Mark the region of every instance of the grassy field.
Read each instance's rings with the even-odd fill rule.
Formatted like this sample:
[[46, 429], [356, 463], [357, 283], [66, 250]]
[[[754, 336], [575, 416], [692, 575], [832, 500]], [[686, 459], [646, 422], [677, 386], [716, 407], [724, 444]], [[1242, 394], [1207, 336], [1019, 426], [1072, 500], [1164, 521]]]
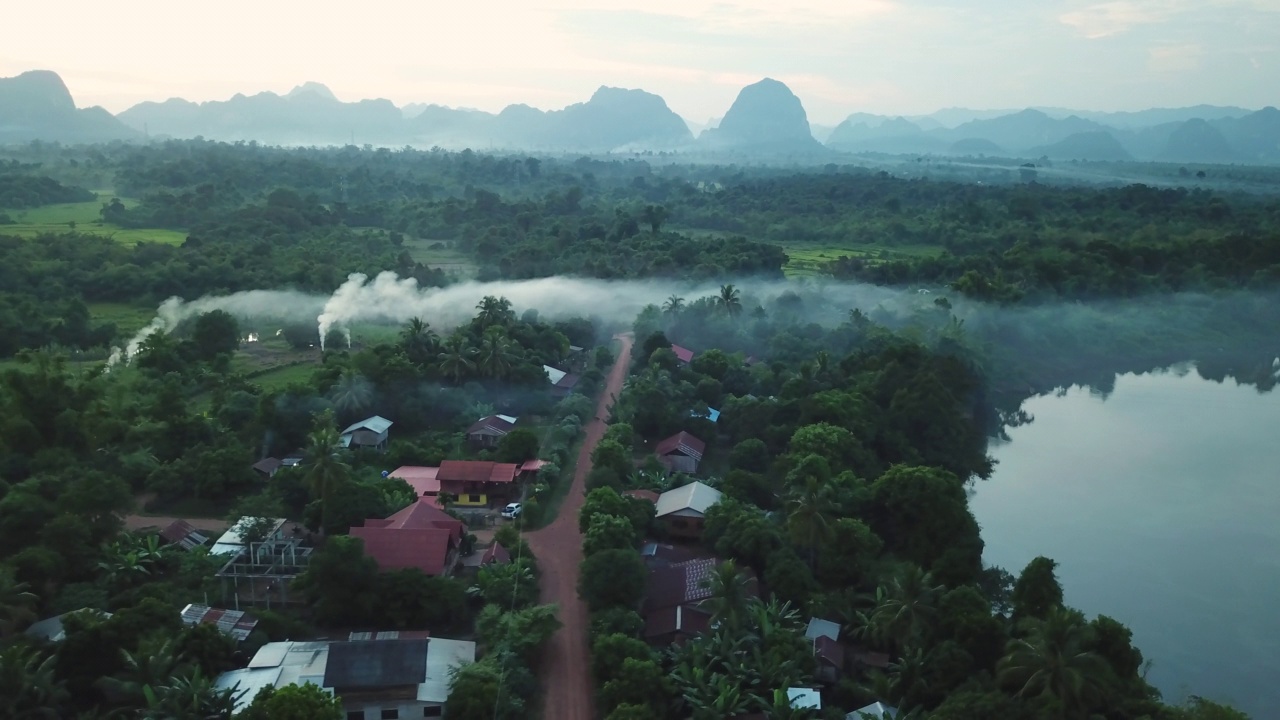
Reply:
[[[127, 229], [104, 223], [99, 213], [103, 204], [110, 201], [113, 195], [109, 193], [98, 193], [98, 200], [81, 203], [58, 204], [23, 210], [1, 210], [17, 223], [0, 226], [0, 233], [25, 237], [35, 237], [41, 234], [67, 232], [71, 230], [71, 223], [75, 223], [75, 232], [107, 236], [123, 244], [132, 246], [142, 242], [178, 245], [186, 240], [186, 232], [162, 229]], [[137, 204], [135, 200], [121, 199], [127, 207]]]
[[455, 250], [434, 246], [446, 244], [439, 240], [419, 239], [405, 239], [404, 246], [413, 260], [429, 266], [439, 268], [450, 274], [462, 279], [470, 279], [476, 276], [478, 269], [475, 263], [463, 253]]
[[822, 274], [822, 266], [841, 257], [860, 258], [872, 263], [902, 258], [936, 256], [942, 252], [941, 247], [929, 246], [887, 246], [854, 243], [838, 244], [796, 243], [783, 245], [790, 260], [783, 270], [787, 277], [810, 277]]
[[317, 365], [311, 361], [303, 361], [290, 365], [278, 367], [251, 375], [249, 381], [267, 391], [278, 390], [297, 383], [309, 383]]
[[156, 308], [149, 306], [142, 306], [119, 303], [90, 303], [88, 306], [93, 323], [114, 323], [121, 336], [132, 336], [148, 324], [156, 315]]

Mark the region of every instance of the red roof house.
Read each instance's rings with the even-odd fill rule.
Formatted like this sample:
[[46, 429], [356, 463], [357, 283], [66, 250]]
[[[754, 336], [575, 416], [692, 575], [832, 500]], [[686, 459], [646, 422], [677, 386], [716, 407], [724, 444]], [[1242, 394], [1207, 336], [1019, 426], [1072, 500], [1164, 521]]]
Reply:
[[670, 471], [676, 471], [688, 473], [695, 473], [705, 451], [705, 442], [685, 431], [680, 432], [659, 442], [655, 448], [655, 453], [658, 457], [659, 462]]
[[420, 498], [417, 502], [384, 519], [367, 519], [362, 527], [351, 527], [350, 535], [364, 540], [365, 554], [374, 559], [382, 571], [410, 568], [417, 568], [430, 575], [444, 575], [451, 571], [457, 558], [457, 551], [465, 532], [463, 523], [436, 507], [430, 498]]
[[413, 488], [417, 496], [433, 496], [438, 494], [440, 490], [440, 482], [438, 478], [439, 467], [409, 466], [403, 466], [389, 473], [389, 477], [403, 480]]
[[674, 344], [671, 345], [671, 349], [676, 356], [679, 362], [683, 364], [687, 364], [691, 362], [694, 356], [694, 352], [686, 348]]
[[449, 460], [442, 463], [437, 474], [440, 485], [440, 491], [449, 493], [456, 497], [455, 504], [461, 506], [484, 506], [499, 502], [504, 502], [513, 490], [519, 468], [517, 464], [482, 461], [465, 461]]

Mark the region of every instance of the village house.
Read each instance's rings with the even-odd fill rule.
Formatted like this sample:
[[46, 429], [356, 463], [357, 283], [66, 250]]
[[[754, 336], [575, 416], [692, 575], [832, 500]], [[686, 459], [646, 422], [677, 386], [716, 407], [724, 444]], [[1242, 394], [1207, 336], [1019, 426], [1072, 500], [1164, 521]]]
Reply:
[[466, 436], [468, 443], [475, 447], [495, 447], [501, 439], [514, 429], [517, 421], [516, 417], [504, 415], [490, 415], [480, 419], [466, 430]]
[[[644, 639], [649, 643], [660, 646], [680, 644], [710, 628], [711, 614], [704, 606], [705, 601], [713, 595], [709, 579], [720, 561], [715, 558], [697, 558], [669, 564], [650, 564], [642, 613], [644, 620]], [[754, 596], [759, 592], [753, 577], [748, 587], [748, 594]]]
[[351, 425], [342, 431], [339, 440], [339, 445], [344, 448], [353, 449], [365, 449], [370, 448], [385, 452], [387, 446], [390, 428], [394, 422], [378, 416], [373, 416]]
[[543, 369], [547, 376], [548, 380], [552, 387], [552, 395], [557, 398], [568, 396], [579, 381], [579, 376], [551, 366], [543, 365]]
[[448, 575], [455, 566], [465, 530], [462, 522], [434, 506], [431, 498], [420, 498], [416, 502], [384, 519], [366, 519], [363, 526], [351, 528], [350, 535], [363, 541], [365, 554], [375, 560], [382, 571], [413, 568], [434, 576]]
[[438, 476], [440, 467], [408, 466], [402, 466], [388, 473], [388, 477], [403, 480], [412, 487], [417, 497], [436, 497], [440, 491], [440, 482]]
[[252, 633], [258, 622], [256, 618], [241, 611], [216, 608], [198, 604], [188, 604], [181, 610], [181, 619], [185, 625], [193, 627], [200, 624], [207, 624], [215, 626], [225, 634], [238, 641], [244, 641]]
[[819, 618], [811, 618], [806, 630], [805, 637], [811, 642], [817, 667], [815, 676], [820, 682], [829, 683], [837, 683], [843, 673], [845, 660], [843, 647], [838, 640], [840, 624]]
[[456, 499], [455, 504], [461, 507], [484, 507], [507, 503], [518, 490], [516, 480], [519, 469], [516, 464], [475, 461], [446, 460], [442, 463], [437, 473], [441, 492], [451, 493]]
[[720, 501], [722, 494], [717, 490], [700, 482], [694, 482], [687, 485], [662, 493], [657, 499], [655, 519], [665, 528], [668, 535], [675, 538], [694, 539], [701, 537], [705, 515], [708, 509]]
[[453, 670], [475, 661], [475, 642], [431, 637], [425, 632], [353, 632], [346, 641], [275, 642], [264, 645], [254, 656], [247, 667], [220, 675], [214, 683], [217, 689], [234, 689], [237, 694], [234, 715], [243, 711], [261, 688], [311, 683], [339, 698], [346, 720], [369, 720], [443, 717]]
[[461, 559], [461, 572], [471, 576], [478, 573], [481, 568], [491, 565], [503, 565], [510, 564], [512, 560], [509, 551], [503, 546], [495, 541], [481, 551], [473, 553]]
[[97, 615], [100, 619], [105, 620], [112, 617], [112, 613], [90, 608], [82, 608], [82, 609], [43, 619], [32, 624], [24, 630], [24, 635], [31, 638], [48, 642], [57, 643], [65, 639], [66, 635], [63, 621], [67, 616], [83, 613], [91, 615]]
[[209, 540], [208, 535], [184, 520], [179, 519], [172, 522], [159, 532], [162, 539], [171, 544], [188, 551], [206, 544]]
[[655, 446], [655, 454], [662, 466], [670, 472], [681, 472], [689, 474], [695, 474], [702, 459], [706, 448], [705, 442], [685, 431], [682, 431], [661, 441]]
[[271, 477], [283, 466], [283, 461], [273, 457], [267, 457], [253, 464], [250, 468], [267, 479]]
[[672, 344], [671, 347], [672, 352], [676, 355], [678, 362], [682, 365], [690, 364], [695, 354], [693, 351], [678, 345]]

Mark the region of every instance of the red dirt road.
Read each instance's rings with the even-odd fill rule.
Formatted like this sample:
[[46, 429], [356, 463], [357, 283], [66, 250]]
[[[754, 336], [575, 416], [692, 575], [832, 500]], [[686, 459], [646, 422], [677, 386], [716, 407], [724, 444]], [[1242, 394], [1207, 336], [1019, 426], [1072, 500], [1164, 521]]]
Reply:
[[595, 418], [585, 424], [585, 435], [572, 484], [555, 520], [545, 528], [527, 533], [525, 537], [541, 571], [540, 602], [559, 604], [559, 616], [563, 626], [551, 639], [544, 651], [540, 672], [545, 694], [544, 720], [593, 720], [595, 716], [590, 670], [588, 640], [588, 610], [577, 594], [579, 567], [582, 561], [582, 539], [578, 529], [578, 515], [584, 499], [585, 478], [591, 469], [590, 455], [605, 432], [608, 409], [621, 390], [627, 373], [633, 339], [628, 335], [618, 336], [621, 347], [598, 403]]

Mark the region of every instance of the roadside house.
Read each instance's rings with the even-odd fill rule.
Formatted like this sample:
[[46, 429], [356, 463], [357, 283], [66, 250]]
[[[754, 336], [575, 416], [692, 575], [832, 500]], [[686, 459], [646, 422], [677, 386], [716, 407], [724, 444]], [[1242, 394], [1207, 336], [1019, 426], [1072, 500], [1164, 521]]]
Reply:
[[693, 351], [678, 345], [672, 344], [671, 347], [672, 352], [676, 355], [677, 359], [681, 365], [686, 365], [690, 363], [694, 357], [694, 353]]
[[655, 454], [664, 468], [671, 472], [683, 472], [689, 474], [695, 474], [705, 452], [705, 442], [684, 430], [661, 441], [655, 447]]
[[419, 498], [416, 502], [385, 519], [366, 519], [363, 526], [351, 528], [350, 535], [363, 541], [365, 554], [375, 560], [382, 571], [415, 568], [429, 575], [448, 575], [454, 568], [465, 531], [463, 523], [435, 506], [432, 498]]
[[206, 544], [209, 539], [205, 533], [184, 520], [179, 519], [174, 521], [159, 532], [161, 538], [171, 544], [176, 545], [188, 551]]
[[694, 482], [687, 485], [662, 493], [656, 503], [656, 520], [663, 525], [670, 536], [679, 538], [694, 539], [701, 537], [706, 511], [721, 500], [722, 494], [717, 490], [701, 482]]
[[836, 622], [811, 617], [804, 636], [811, 642], [817, 667], [815, 677], [823, 683], [836, 683], [842, 675], [845, 665], [844, 647], [838, 641], [841, 626]]
[[378, 416], [373, 416], [351, 425], [342, 431], [339, 440], [339, 445], [344, 448], [353, 449], [373, 448], [382, 451], [386, 450], [389, 434], [389, 429], [394, 422]]
[[255, 654], [247, 667], [220, 675], [214, 683], [217, 689], [236, 689], [238, 696], [234, 713], [243, 711], [261, 688], [311, 683], [338, 697], [346, 720], [369, 720], [443, 717], [452, 670], [475, 661], [475, 642], [431, 637], [425, 632], [352, 633], [348, 641], [276, 642], [265, 645]]
[[435, 497], [440, 491], [440, 482], [438, 477], [439, 467], [403, 466], [389, 473], [388, 477], [403, 480], [413, 488], [417, 497]]
[[516, 426], [517, 417], [502, 415], [490, 415], [480, 419], [466, 430], [466, 436], [468, 443], [475, 447], [493, 447]]
[[517, 464], [476, 461], [447, 460], [442, 463], [436, 475], [440, 485], [440, 492], [448, 492], [456, 497], [455, 505], [465, 507], [482, 507], [505, 503], [518, 491], [516, 480], [518, 469]]
[[552, 387], [552, 394], [556, 397], [564, 397], [571, 393], [579, 380], [579, 376], [551, 366], [543, 365], [543, 369], [547, 376], [548, 380]]
[[[650, 565], [642, 614], [645, 623], [644, 638], [649, 643], [660, 646], [682, 643], [711, 627], [711, 612], [703, 606], [705, 601], [712, 596], [710, 577], [721, 561], [715, 558], [697, 558], [674, 563]], [[747, 590], [752, 597], [759, 592], [753, 576]]]

